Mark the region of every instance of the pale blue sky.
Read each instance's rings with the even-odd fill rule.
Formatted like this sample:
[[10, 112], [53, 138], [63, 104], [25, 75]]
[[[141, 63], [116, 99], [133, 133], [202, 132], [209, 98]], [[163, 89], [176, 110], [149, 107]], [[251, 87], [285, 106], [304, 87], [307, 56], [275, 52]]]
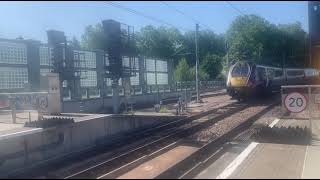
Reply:
[[[149, 24], [157, 26], [161, 24], [140, 16], [134, 15], [121, 9], [111, 6], [105, 2], [90, 2], [82, 1], [76, 2], [72, 1], [58, 2], [11, 2], [0, 1], [0, 37], [5, 38], [15, 38], [21, 35], [26, 38], [30, 38], [47, 42], [46, 30], [53, 29], [64, 31], [68, 37], [75, 36], [80, 39], [81, 35], [84, 31], [85, 26], [98, 23], [105, 19], [114, 19], [133, 26], [138, 30], [142, 27]], [[297, 21], [301, 22], [305, 30], [308, 31], [308, 22], [307, 1], [301, 1], [284, 2], [274, 1], [250, 1], [236, 2], [229, 1], [235, 6], [246, 14], [256, 14], [262, 16], [272, 23], [278, 24], [281, 23], [291, 23]], [[225, 1], [210, 2], [208, 1], [185, 1], [169, 1], [168, 4], [182, 11], [203, 23], [211, 27], [217, 33], [223, 33], [227, 30], [231, 23], [239, 13], [228, 5]], [[139, 1], [134, 2], [126, 1], [113, 1], [122, 5], [144, 13], [150, 16], [156, 17], [174, 25], [187, 29], [194, 29], [195, 26], [193, 21], [178, 13], [168, 7], [159, 1], [149, 1], [151, 2]]]

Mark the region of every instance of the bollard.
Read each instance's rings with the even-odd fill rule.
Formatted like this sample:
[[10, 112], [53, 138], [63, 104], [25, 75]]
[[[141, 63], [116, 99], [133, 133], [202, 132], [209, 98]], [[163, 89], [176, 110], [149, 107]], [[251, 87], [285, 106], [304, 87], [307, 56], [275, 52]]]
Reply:
[[31, 113], [29, 111], [29, 123], [31, 123]]
[[43, 115], [41, 111], [38, 111], [38, 121], [43, 120]]
[[163, 105], [163, 103], [161, 99], [160, 101], [160, 111], [162, 109]]
[[15, 124], [16, 124], [16, 109], [15, 98], [10, 98], [10, 102], [12, 114], [12, 121], [13, 119], [12, 123]]

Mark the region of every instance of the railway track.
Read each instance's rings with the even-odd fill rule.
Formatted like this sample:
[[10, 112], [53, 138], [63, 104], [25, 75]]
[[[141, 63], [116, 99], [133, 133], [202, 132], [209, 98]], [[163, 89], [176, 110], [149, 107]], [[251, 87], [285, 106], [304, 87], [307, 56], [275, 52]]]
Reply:
[[100, 161], [92, 160], [86, 161], [92, 157], [99, 156], [102, 154], [106, 154], [106, 156], [111, 157], [119, 156], [121, 154], [128, 152], [128, 149], [134, 149], [138, 146], [141, 146], [167, 135], [175, 129], [183, 125], [191, 122], [196, 119], [217, 111], [221, 108], [226, 108], [237, 105], [239, 103], [226, 103], [225, 100], [217, 103], [227, 104], [223, 106], [218, 106], [205, 112], [201, 112], [188, 117], [169, 122], [169, 123], [158, 125], [152, 128], [134, 132], [126, 133], [120, 136], [113, 137], [110, 141], [106, 142], [102, 142], [95, 147], [76, 154], [57, 159], [47, 163], [33, 167], [20, 170], [12, 174], [7, 175], [6, 177], [13, 178], [23, 178], [27, 177], [32, 178], [62, 178], [70, 172], [64, 172], [55, 173], [59, 167], [64, 167], [61, 169], [67, 169], [75, 164], [80, 163], [87, 161], [89, 163], [95, 164]]
[[[217, 150], [221, 150], [221, 146], [231, 138], [241, 132], [247, 127], [248, 127], [259, 117], [266, 113], [278, 103], [273, 103], [267, 106], [257, 113], [247, 118], [241, 123], [229, 131], [214, 139], [212, 139], [206, 142], [198, 141], [189, 137], [195, 132], [192, 132], [178, 140], [173, 142], [170, 144], [149, 154], [145, 154], [143, 157], [98, 177], [98, 179], [112, 179], [116, 178], [123, 179], [129, 178], [136, 179], [145, 178], [149, 179], [153, 178], [160, 179], [185, 178], [191, 178], [195, 171], [203, 167], [204, 164], [218, 156], [220, 152], [216, 152]], [[222, 119], [217, 120], [216, 122], [224, 123], [223, 116]], [[189, 151], [191, 153], [186, 155], [185, 150]], [[211, 127], [216, 125], [216, 123], [211, 123]], [[170, 161], [168, 163], [168, 158], [175, 159]], [[197, 132], [202, 131], [201, 128], [199, 131], [195, 130]], [[239, 113], [234, 113], [232, 114], [236, 115]], [[179, 154], [183, 154], [180, 158]], [[210, 126], [207, 122], [206, 125]], [[246, 111], [246, 108], [242, 109]], [[172, 164], [176, 164], [173, 167]], [[168, 170], [167, 167], [171, 167]]]
[[[240, 103], [236, 102], [236, 103], [229, 104], [206, 112], [197, 114], [194, 116], [178, 120], [133, 134], [126, 134], [129, 136], [124, 136], [115, 140], [115, 146], [110, 147], [111, 150], [118, 146], [122, 146], [124, 144], [129, 144], [142, 137], [148, 137], [141, 141], [142, 143], [135, 147], [128, 146], [126, 150], [113, 153], [108, 156], [113, 158], [104, 158], [108, 160], [97, 163], [88, 168], [83, 166], [78, 169], [74, 169], [67, 173], [59, 173], [59, 171], [52, 171], [46, 174], [45, 178], [63, 178], [67, 179], [80, 178], [94, 178], [103, 179], [116, 178], [147, 161], [158, 156], [167, 151], [176, 147], [189, 136], [203, 129], [220, 121], [229, 116], [256, 104], [244, 103]], [[201, 148], [205, 144], [199, 143], [197, 147]], [[97, 152], [93, 152], [92, 156], [96, 153], [102, 150], [96, 150]], [[38, 177], [40, 176], [32, 176], [32, 178]], [[20, 177], [27, 177], [25, 176], [17, 176]], [[129, 152], [128, 149], [132, 149]]]
[[[185, 124], [181, 126], [172, 128], [168, 130], [163, 134], [155, 140], [136, 148], [129, 151], [125, 153], [110, 159], [91, 167], [78, 172], [69, 176], [65, 177], [65, 179], [82, 178], [115, 178], [126, 172], [128, 170], [141, 164], [174, 147], [181, 142], [184, 138], [193, 134], [198, 131], [218, 122], [219, 121], [239, 111], [246, 109], [252, 105], [245, 103], [234, 103], [206, 113], [205, 116], [200, 117], [196, 117], [197, 120], [190, 120], [188, 123], [184, 122]], [[180, 121], [172, 123], [174, 124], [182, 122], [178, 122]], [[166, 125], [162, 127], [166, 127]]]
[[[189, 156], [160, 174], [153, 178], [157, 179], [190, 179], [194, 177], [222, 155], [229, 145], [227, 142], [231, 139], [235, 138], [241, 133], [253, 134], [253, 131], [250, 131], [251, 124], [274, 107], [279, 104], [279, 102], [275, 102], [263, 109], [259, 112], [253, 115], [246, 118], [243, 122], [236, 126], [230, 129], [229, 131], [214, 139], [212, 139], [203, 144], [194, 152]], [[197, 143], [196, 141], [192, 143]]]

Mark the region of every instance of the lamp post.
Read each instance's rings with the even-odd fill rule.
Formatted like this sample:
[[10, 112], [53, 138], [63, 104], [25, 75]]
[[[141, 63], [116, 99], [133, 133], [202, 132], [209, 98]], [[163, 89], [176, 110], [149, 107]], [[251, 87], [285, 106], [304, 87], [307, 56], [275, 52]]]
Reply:
[[196, 51], [195, 55], [196, 53], [196, 90], [197, 98], [196, 102], [199, 103], [200, 101], [199, 86], [199, 74], [198, 67], [199, 69], [198, 65], [199, 67], [198, 51], [198, 33], [199, 25], [197, 24], [196, 23], [195, 39]]

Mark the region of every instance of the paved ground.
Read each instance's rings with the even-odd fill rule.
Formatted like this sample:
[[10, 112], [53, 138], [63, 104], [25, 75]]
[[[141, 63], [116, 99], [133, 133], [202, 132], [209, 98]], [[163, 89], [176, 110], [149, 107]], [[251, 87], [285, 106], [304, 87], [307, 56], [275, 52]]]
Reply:
[[253, 139], [250, 133], [244, 133], [228, 143], [231, 146], [226, 146], [223, 154], [219, 159], [202, 170], [195, 178], [198, 179], [211, 179], [216, 178], [220, 179], [231, 178], [245, 179], [266, 178], [293, 178], [297, 179], [304, 178], [320, 178], [320, 174], [319, 170], [320, 164], [320, 141], [318, 140], [320, 136], [320, 121], [313, 121], [312, 125], [313, 129], [313, 135], [311, 143], [302, 138], [303, 135], [293, 135], [293, 137], [288, 140], [283, 137], [292, 132], [299, 132], [293, 128], [298, 128], [302, 129], [309, 126], [309, 121], [305, 120], [284, 119], [279, 119], [280, 115], [280, 107], [276, 107], [271, 111], [255, 123], [252, 127], [259, 127], [268, 125], [271, 130], [277, 134], [272, 136], [265, 134], [259, 139]]
[[0, 132], [3, 131], [7, 131], [11, 129], [14, 129], [23, 127], [23, 125], [21, 124], [12, 124], [0, 123]]
[[[38, 115], [37, 111], [25, 111], [23, 112], [17, 112], [16, 117], [16, 123], [19, 124], [23, 124], [28, 121], [29, 121], [29, 112], [30, 114], [31, 121], [37, 120], [38, 116]], [[0, 112], [0, 123], [12, 124], [13, 120], [12, 121], [12, 116], [11, 111], [4, 111]]]
[[[231, 103], [236, 101], [230, 99], [230, 96], [226, 95], [220, 95], [225, 92], [225, 90], [221, 90], [213, 92], [208, 92], [201, 95], [208, 95], [221, 94], [216, 96], [208, 97], [202, 97], [203, 103], [198, 103], [192, 102], [188, 103], [187, 108], [182, 114], [185, 115], [190, 115], [201, 112], [206, 111], [213, 108], [213, 107], [217, 107]], [[163, 105], [164, 109], [165, 109], [164, 112], [156, 113], [153, 107], [141, 109], [134, 112], [136, 113], [133, 114], [140, 115], [176, 115], [176, 111], [177, 103], [170, 103], [172, 104]]]
[[166, 170], [170, 167], [181, 161], [186, 157], [190, 155], [198, 149], [198, 148], [190, 146], [186, 146], [180, 145], [157, 157], [149, 161], [148, 161], [133, 169], [127, 173], [117, 178], [118, 179], [152, 179], [160, 174]]

